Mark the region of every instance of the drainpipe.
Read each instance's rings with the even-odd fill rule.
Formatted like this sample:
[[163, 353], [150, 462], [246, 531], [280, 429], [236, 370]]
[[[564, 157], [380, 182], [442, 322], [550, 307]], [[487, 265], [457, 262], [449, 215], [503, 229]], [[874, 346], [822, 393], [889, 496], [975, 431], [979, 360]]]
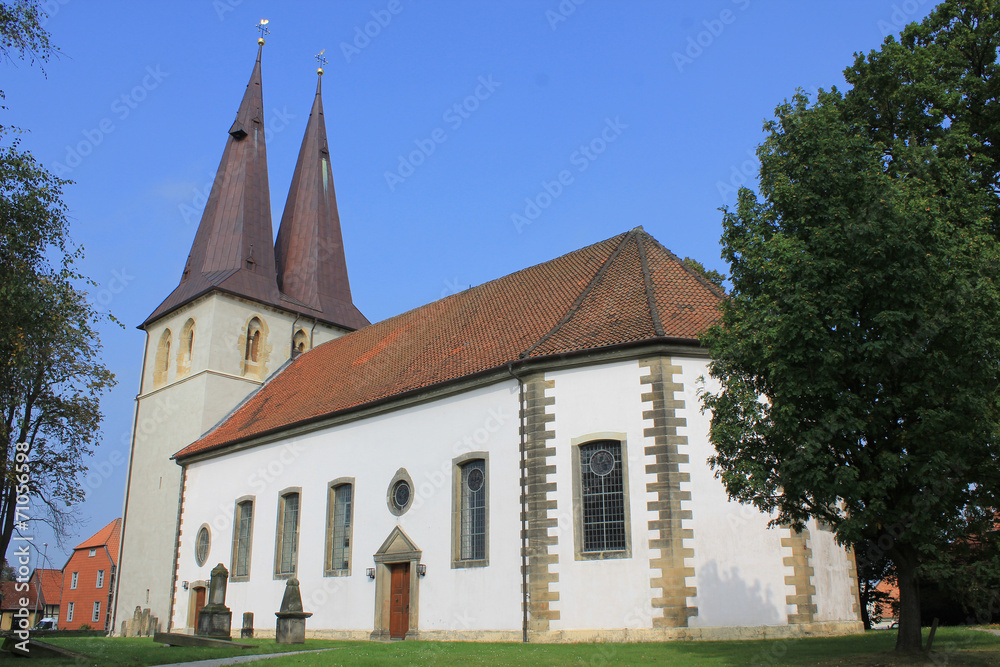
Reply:
[[313, 317], [313, 323], [310, 332], [310, 339], [309, 341], [311, 350], [314, 346], [314, 331], [317, 324], [317, 319]]
[[529, 601], [528, 586], [527, 547], [527, 530], [526, 519], [527, 515], [526, 498], [526, 460], [525, 395], [524, 383], [521, 378], [514, 373], [512, 366], [512, 362], [508, 362], [507, 367], [509, 374], [518, 381], [519, 403], [519, 422], [520, 488], [521, 540], [522, 610], [522, 643], [528, 643], [528, 632], [529, 614], [528, 605]]
[[297, 314], [295, 319], [292, 324], [290, 338], [290, 352], [289, 359], [294, 359], [296, 356], [296, 350], [294, 341], [295, 337], [295, 330], [298, 319], [302, 316], [299, 314]]

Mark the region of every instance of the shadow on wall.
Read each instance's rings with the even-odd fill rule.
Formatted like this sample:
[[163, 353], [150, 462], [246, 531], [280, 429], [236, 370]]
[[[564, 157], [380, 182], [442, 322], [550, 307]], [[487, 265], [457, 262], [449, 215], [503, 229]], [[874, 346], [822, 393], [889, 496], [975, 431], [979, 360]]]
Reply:
[[737, 567], [731, 567], [728, 573], [720, 573], [718, 563], [713, 560], [701, 567], [697, 579], [697, 585], [699, 616], [705, 615], [707, 624], [713, 626], [754, 626], [783, 624], [786, 620], [778, 610], [784, 608], [784, 601], [775, 602], [772, 589], [763, 590], [759, 579], [749, 586], [741, 577]]

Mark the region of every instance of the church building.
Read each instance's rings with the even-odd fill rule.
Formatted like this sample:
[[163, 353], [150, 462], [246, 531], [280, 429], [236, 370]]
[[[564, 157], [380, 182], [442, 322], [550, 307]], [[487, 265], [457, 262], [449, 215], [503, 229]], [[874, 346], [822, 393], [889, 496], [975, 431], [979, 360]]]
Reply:
[[714, 386], [698, 334], [717, 320], [722, 294], [640, 227], [372, 325], [352, 304], [334, 191], [319, 84], [275, 244], [270, 229], [259, 53], [178, 288], [143, 322], [147, 344], [130, 466], [116, 617], [145, 606], [173, 632], [193, 632], [212, 568], [222, 563], [229, 572], [227, 604], [236, 620], [253, 611], [259, 637], [271, 631], [288, 579], [299, 580], [309, 636], [367, 639], [403, 638], [532, 641], [718, 639], [848, 633], [861, 630], [855, 560], [824, 525], [767, 528], [769, 516], [730, 500], [708, 464], [710, 415], [700, 411], [699, 393]]

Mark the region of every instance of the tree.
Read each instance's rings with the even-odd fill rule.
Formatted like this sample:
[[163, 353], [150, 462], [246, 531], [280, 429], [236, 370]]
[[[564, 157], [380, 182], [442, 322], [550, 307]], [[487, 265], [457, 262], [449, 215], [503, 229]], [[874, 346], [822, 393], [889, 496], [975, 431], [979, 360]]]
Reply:
[[689, 257], [685, 257], [681, 262], [695, 271], [705, 279], [714, 285], [720, 290], [724, 292], [725, 289], [723, 284], [726, 279], [725, 275], [715, 270], [708, 270], [701, 262]]
[[949, 577], [964, 567], [948, 547], [970, 534], [983, 535], [984, 553], [997, 554], [994, 508], [1000, 507], [1000, 305], [996, 136], [998, 10], [978, 0], [952, 0], [937, 7], [922, 24], [907, 26], [899, 44], [889, 37], [880, 51], [861, 57], [844, 74], [855, 87], [846, 94], [822, 91], [812, 103], [801, 93], [777, 107], [760, 148], [759, 196], [742, 188], [735, 211], [724, 211], [723, 256], [730, 264], [732, 289], [719, 322], [703, 336], [713, 358], [709, 373], [720, 382], [718, 391], [705, 394], [702, 404], [713, 412], [710, 436], [717, 453], [710, 461], [732, 497], [772, 514], [772, 524], [799, 527], [813, 517], [832, 524], [840, 544], [868, 543], [893, 563], [900, 589], [898, 650], [921, 649], [919, 593], [920, 576]]
[[[96, 328], [99, 316], [78, 285], [89, 283], [73, 268], [82, 251], [72, 247], [62, 194], [67, 182], [48, 173], [16, 139], [0, 147], [0, 449], [0, 552], [5, 554], [15, 531], [25, 529], [29, 520], [49, 522], [60, 537], [84, 494], [78, 478], [99, 435], [99, 396], [113, 385], [115, 379], [99, 358], [101, 348]], [[0, 55], [7, 59], [11, 52], [45, 61], [51, 52], [47, 33], [40, 27], [37, 3], [0, 4]], [[8, 134], [0, 130], [0, 142]]]
[[859, 595], [860, 611], [865, 630], [869, 630], [884, 619], [887, 611], [891, 611], [892, 603], [892, 596], [886, 590], [879, 590], [878, 586], [883, 582], [895, 582], [895, 576], [891, 560], [878, 548], [877, 544], [864, 543], [854, 545], [855, 554], [866, 554], [871, 552], [878, 554], [877, 560], [870, 560], [866, 557], [857, 558], [857, 575], [859, 587]]

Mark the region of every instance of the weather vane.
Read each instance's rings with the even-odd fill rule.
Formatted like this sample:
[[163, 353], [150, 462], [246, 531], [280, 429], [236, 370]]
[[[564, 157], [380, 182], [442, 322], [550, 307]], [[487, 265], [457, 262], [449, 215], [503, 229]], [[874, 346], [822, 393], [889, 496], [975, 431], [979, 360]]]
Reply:
[[315, 58], [319, 64], [317, 72], [321, 76], [324, 72], [323, 67], [327, 64], [328, 60], [324, 57], [325, 47], [320, 53], [315, 56]]
[[256, 27], [260, 33], [260, 36], [257, 43], [263, 45], [265, 41], [264, 37], [269, 34], [269, 28], [267, 28], [267, 24], [270, 22], [266, 19], [261, 19]]

